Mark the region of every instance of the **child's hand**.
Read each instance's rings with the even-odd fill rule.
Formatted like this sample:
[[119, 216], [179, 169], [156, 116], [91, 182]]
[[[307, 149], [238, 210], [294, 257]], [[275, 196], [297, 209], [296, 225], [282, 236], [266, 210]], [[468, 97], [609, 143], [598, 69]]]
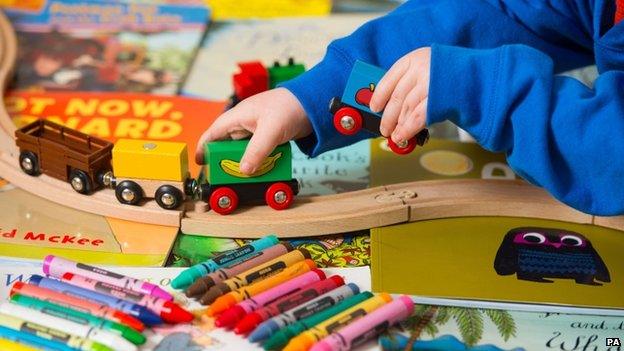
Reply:
[[243, 139], [251, 135], [251, 139], [241, 160], [240, 171], [246, 174], [252, 174], [266, 157], [280, 144], [309, 135], [313, 130], [303, 108], [296, 97], [289, 91], [283, 88], [277, 88], [250, 97], [242, 101], [238, 105], [222, 114], [200, 138], [196, 151], [196, 160], [198, 164], [204, 164], [204, 150], [203, 146], [206, 142], [229, 139]]
[[431, 50], [428, 46], [413, 51], [399, 59], [382, 78], [376, 87], [370, 102], [371, 110], [377, 112], [383, 110], [380, 128], [381, 134], [385, 137], [391, 137], [392, 141], [398, 144], [413, 137], [425, 127], [429, 85]]

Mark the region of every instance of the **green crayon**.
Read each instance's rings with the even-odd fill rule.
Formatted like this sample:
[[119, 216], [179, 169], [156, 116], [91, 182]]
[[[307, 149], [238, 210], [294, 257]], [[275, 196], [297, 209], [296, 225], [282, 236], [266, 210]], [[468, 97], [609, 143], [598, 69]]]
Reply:
[[372, 293], [367, 291], [353, 296], [331, 307], [281, 329], [263, 344], [264, 350], [274, 350], [281, 349], [288, 344], [290, 340], [305, 331], [343, 311], [364, 301], [374, 296]]
[[22, 306], [39, 311], [45, 311], [49, 314], [73, 321], [78, 320], [94, 327], [110, 331], [119, 335], [136, 345], [143, 345], [146, 341], [145, 336], [139, 332], [127, 326], [98, 317], [60, 305], [47, 301], [41, 300], [23, 295], [16, 294], [11, 297], [11, 301]]

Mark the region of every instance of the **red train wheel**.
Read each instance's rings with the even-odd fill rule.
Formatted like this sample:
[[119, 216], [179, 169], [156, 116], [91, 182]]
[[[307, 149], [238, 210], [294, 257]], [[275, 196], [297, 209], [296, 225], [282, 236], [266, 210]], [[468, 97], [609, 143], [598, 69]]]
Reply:
[[209, 201], [210, 208], [221, 215], [225, 215], [229, 214], [235, 210], [238, 206], [238, 196], [234, 190], [228, 187], [220, 187], [213, 192], [210, 196]]
[[405, 145], [399, 145], [393, 142], [391, 138], [387, 138], [388, 145], [393, 152], [400, 155], [405, 155], [410, 153], [415, 149], [417, 142], [416, 144], [416, 139], [417, 138], [413, 137], [406, 142]]
[[273, 184], [269, 187], [265, 193], [265, 200], [267, 204], [272, 208], [276, 210], [282, 210], [288, 208], [291, 204], [293, 200], [294, 196], [293, 191], [286, 183], [279, 182]]
[[360, 113], [357, 109], [349, 107], [341, 107], [334, 115], [333, 120], [334, 126], [338, 132], [344, 135], [352, 135], [357, 133], [362, 127], [362, 117]]

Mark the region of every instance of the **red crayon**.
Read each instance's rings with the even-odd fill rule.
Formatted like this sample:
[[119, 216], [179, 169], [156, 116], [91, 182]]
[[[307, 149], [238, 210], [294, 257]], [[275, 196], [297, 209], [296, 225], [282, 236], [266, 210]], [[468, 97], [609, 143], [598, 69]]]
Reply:
[[132, 302], [136, 304], [144, 306], [161, 317], [166, 323], [180, 323], [193, 321], [194, 317], [191, 313], [185, 310], [173, 302], [160, 298], [126, 289], [110, 284], [99, 281], [68, 272], [64, 274], [61, 279], [66, 282], [79, 287], [101, 293]]
[[142, 331], [146, 328], [143, 323], [137, 319], [116, 309], [98, 303], [68, 295], [59, 292], [34, 285], [21, 282], [15, 282], [11, 289], [10, 295], [18, 294], [46, 301], [82, 312], [91, 314], [95, 316], [110, 320], [130, 327], [138, 331]]
[[311, 284], [306, 288], [284, 296], [265, 306], [253, 312], [246, 315], [243, 319], [238, 322], [234, 330], [236, 334], [246, 334], [254, 330], [262, 322], [324, 294], [340, 286], [344, 285], [344, 281], [342, 277], [335, 275], [328, 278]]

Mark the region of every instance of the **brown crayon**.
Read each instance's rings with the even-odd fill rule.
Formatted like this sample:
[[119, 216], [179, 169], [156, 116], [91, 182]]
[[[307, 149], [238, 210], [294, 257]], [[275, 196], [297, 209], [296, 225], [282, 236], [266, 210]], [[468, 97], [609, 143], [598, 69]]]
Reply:
[[284, 269], [297, 263], [311, 258], [310, 253], [306, 250], [301, 248], [292, 251], [239, 274], [222, 282], [217, 284], [209, 289], [199, 300], [202, 304], [207, 305], [213, 302], [219, 297], [225, 294], [269, 277], [278, 273]]
[[234, 276], [287, 253], [293, 250], [293, 246], [286, 242], [282, 242], [278, 244], [265, 249], [248, 259], [230, 266], [220, 269], [196, 280], [185, 292], [186, 296], [191, 297], [200, 297], [206, 293], [210, 288], [219, 283]]

